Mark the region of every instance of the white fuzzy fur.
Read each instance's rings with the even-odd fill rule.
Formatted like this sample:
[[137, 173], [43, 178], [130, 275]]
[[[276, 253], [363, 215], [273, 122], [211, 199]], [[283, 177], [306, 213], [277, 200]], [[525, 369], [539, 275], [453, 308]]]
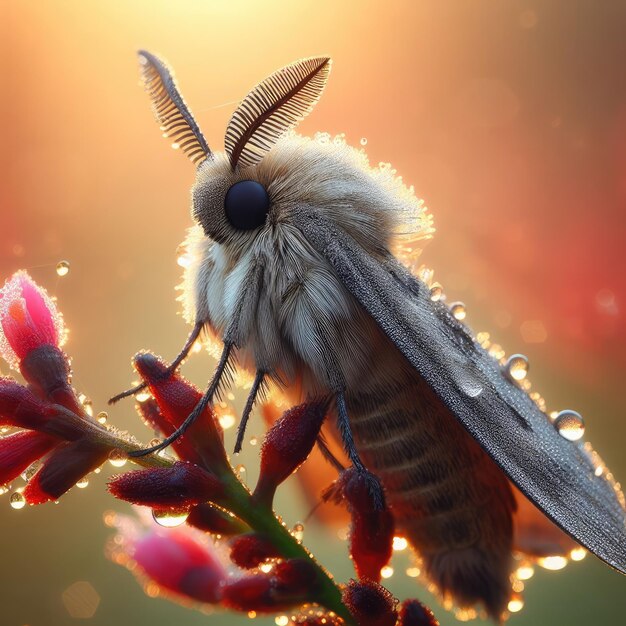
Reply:
[[[418, 233], [429, 226], [420, 204], [389, 167], [371, 168], [363, 152], [350, 147], [340, 140], [331, 141], [324, 135], [311, 140], [291, 133], [281, 138], [260, 163], [241, 172], [232, 173], [224, 156], [218, 155], [200, 167], [193, 196], [208, 205], [205, 211], [216, 216], [214, 228], [219, 229], [221, 244], [211, 240], [199, 225], [190, 230], [186, 243], [190, 260], [184, 279], [185, 312], [189, 322], [204, 318], [216, 333], [222, 334], [233, 315], [238, 298], [252, 263], [257, 259], [263, 267], [262, 284], [253, 321], [240, 348], [242, 361], [252, 367], [261, 367], [290, 385], [301, 379], [310, 391], [326, 390], [336, 382], [329, 379], [328, 357], [332, 356], [345, 384], [356, 382], [364, 368], [370, 364], [376, 345], [369, 345], [365, 338], [375, 333], [372, 324], [335, 276], [325, 260], [316, 253], [289, 220], [292, 210], [306, 206], [348, 231], [370, 255], [377, 256], [390, 247], [397, 233]], [[257, 180], [265, 186], [271, 199], [271, 210], [266, 225], [253, 232], [232, 232], [222, 215], [225, 190], [233, 183], [245, 179]]]

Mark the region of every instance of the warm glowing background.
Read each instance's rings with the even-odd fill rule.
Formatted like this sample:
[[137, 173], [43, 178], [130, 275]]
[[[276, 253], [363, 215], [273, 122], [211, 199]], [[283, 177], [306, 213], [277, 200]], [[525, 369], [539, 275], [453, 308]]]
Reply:
[[[71, 329], [68, 351], [73, 355], [77, 386], [103, 408], [107, 397], [130, 382], [129, 357], [142, 346], [173, 356], [188, 332], [177, 313], [173, 288], [180, 276], [174, 253], [189, 222], [188, 191], [194, 168], [162, 139], [138, 84], [135, 50], [141, 46], [164, 55], [176, 69], [181, 87], [212, 148], [221, 150], [224, 129], [235, 102], [256, 82], [276, 68], [302, 56], [329, 53], [335, 62], [326, 94], [300, 131], [344, 132], [352, 144], [365, 137], [372, 162], [389, 160], [432, 208], [438, 233], [424, 255], [451, 297], [468, 303], [468, 322], [477, 330], [487, 329], [509, 350], [529, 354], [532, 378], [553, 409], [576, 408], [587, 418], [587, 433], [619, 478], [626, 479], [623, 379], [626, 362], [626, 283], [624, 276], [626, 185], [626, 4], [617, 0], [418, 2], [311, 1], [79, 2], [3, 3], [1, 13], [1, 170], [0, 276], [24, 266], [58, 298]], [[2, 625], [61, 626], [72, 623], [61, 594], [77, 581], [89, 581], [101, 599], [90, 624], [237, 624], [245, 620], [230, 615], [211, 617], [145, 597], [128, 572], [104, 560], [102, 547], [109, 532], [100, 521], [106, 507], [125, 508], [105, 495], [103, 474], [85, 491], [74, 490], [57, 506], [11, 511], [6, 495], [0, 502]], [[625, 580], [590, 556], [559, 573], [539, 572], [527, 587], [525, 611], [512, 619], [512, 624], [619, 624], [626, 610]], [[338, 551], [322, 530], [309, 525], [304, 539], [343, 580], [351, 574], [348, 559], [332, 562]], [[389, 585], [399, 596], [430, 597], [404, 576], [404, 554]], [[194, 357], [185, 372], [201, 385], [213, 364], [207, 355]], [[112, 410], [112, 421], [141, 433], [130, 403]], [[305, 506], [293, 507], [293, 496], [282, 510], [290, 524], [306, 515]], [[60, 258], [72, 262], [69, 276], [58, 279], [53, 268]], [[80, 586], [70, 591], [70, 603], [85, 602]], [[248, 449], [250, 472], [255, 466], [253, 449]], [[436, 609], [445, 625], [454, 619]], [[250, 432], [262, 429], [257, 417]]]

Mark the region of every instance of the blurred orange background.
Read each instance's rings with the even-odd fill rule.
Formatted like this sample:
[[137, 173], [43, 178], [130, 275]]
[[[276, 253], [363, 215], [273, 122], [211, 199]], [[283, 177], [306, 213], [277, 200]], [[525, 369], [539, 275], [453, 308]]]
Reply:
[[[225, 126], [237, 102], [258, 80], [298, 57], [328, 53], [335, 59], [329, 85], [314, 113], [299, 126], [302, 133], [343, 133], [354, 146], [365, 136], [371, 162], [390, 161], [433, 211], [437, 233], [423, 255], [450, 297], [468, 304], [468, 322], [476, 331], [486, 330], [510, 352], [525, 352], [531, 359], [531, 378], [552, 409], [573, 408], [585, 415], [589, 437], [619, 478], [626, 479], [624, 404], [621, 392], [625, 367], [626, 82], [622, 76], [626, 49], [626, 4], [618, 0], [421, 2], [327, 1], [255, 2], [251, 0], [16, 3], [3, 0], [1, 6], [2, 144], [0, 151], [0, 277], [24, 267], [58, 299], [71, 331], [67, 350], [74, 358], [75, 384], [92, 398], [97, 411], [132, 379], [128, 358], [144, 346], [171, 357], [187, 336], [172, 289], [179, 279], [175, 250], [189, 224], [189, 190], [193, 166], [162, 139], [139, 85], [135, 50], [142, 47], [165, 56], [176, 71], [181, 89], [213, 149], [222, 150]], [[101, 513], [106, 507], [124, 508], [106, 496], [102, 474], [86, 492], [69, 494], [59, 505], [13, 512], [5, 496], [0, 502], [4, 565], [0, 579], [3, 625], [56, 626], [73, 623], [61, 594], [76, 581], [89, 580], [101, 599], [90, 624], [238, 624], [245, 620], [231, 615], [208, 616], [145, 597], [127, 572], [104, 561]], [[623, 579], [591, 557], [557, 574], [540, 572], [527, 586], [526, 609], [512, 618], [512, 624], [619, 624], [626, 608]], [[351, 575], [348, 560], [333, 561], [338, 551], [321, 528], [312, 528], [305, 541], [342, 580]], [[400, 596], [432, 597], [403, 576], [401, 564], [388, 585]], [[111, 421], [148, 439], [128, 405], [111, 410]], [[186, 374], [201, 385], [211, 372], [211, 358], [202, 354], [187, 365]], [[70, 274], [59, 279], [54, 267], [61, 258], [71, 261]], [[306, 516], [305, 506], [283, 512], [291, 522]], [[455, 621], [433, 606], [445, 625]]]

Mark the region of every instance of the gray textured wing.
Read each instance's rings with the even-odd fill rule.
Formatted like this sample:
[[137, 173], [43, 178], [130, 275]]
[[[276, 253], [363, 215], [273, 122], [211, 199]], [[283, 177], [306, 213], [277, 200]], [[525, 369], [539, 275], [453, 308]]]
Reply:
[[349, 235], [313, 213], [303, 210], [294, 215], [295, 222], [312, 246], [328, 260], [341, 281], [452, 412], [523, 493], [557, 524], [581, 544], [617, 570], [626, 573], [626, 516], [612, 485], [604, 478], [595, 475], [595, 467], [581, 442], [571, 442], [559, 435], [549, 419], [523, 391], [504, 376], [498, 362], [476, 343], [466, 328], [455, 320], [444, 304], [431, 302], [429, 289], [392, 256], [381, 254], [382, 261], [371, 258]]

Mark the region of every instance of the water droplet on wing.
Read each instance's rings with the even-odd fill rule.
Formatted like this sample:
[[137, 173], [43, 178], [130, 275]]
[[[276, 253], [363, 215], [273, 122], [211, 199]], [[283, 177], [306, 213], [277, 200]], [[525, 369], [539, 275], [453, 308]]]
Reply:
[[583, 437], [585, 429], [583, 418], [580, 414], [572, 410], [565, 410], [560, 412], [559, 412], [554, 420], [554, 425], [561, 436], [570, 441], [574, 442], [579, 440]]
[[529, 367], [529, 362], [527, 357], [522, 354], [512, 354], [507, 360], [504, 367], [506, 373], [511, 380], [519, 382], [525, 379], [528, 373]]
[[464, 302], [454, 302], [450, 304], [450, 310], [452, 314], [457, 320], [461, 321], [465, 319], [467, 314], [466, 308]]

